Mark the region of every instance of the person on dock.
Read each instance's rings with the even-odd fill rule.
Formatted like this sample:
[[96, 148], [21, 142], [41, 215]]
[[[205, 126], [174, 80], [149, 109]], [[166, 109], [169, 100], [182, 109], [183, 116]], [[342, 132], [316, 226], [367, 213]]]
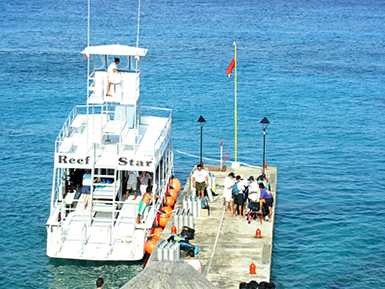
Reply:
[[246, 209], [248, 201], [249, 190], [250, 184], [247, 178], [244, 178], [240, 181], [242, 185], [243, 204], [243, 211], [244, 215], [246, 213]]
[[250, 184], [249, 191], [249, 195], [248, 195], [250, 202], [258, 202], [260, 198], [260, 190], [258, 186], [258, 184], [255, 180], [253, 176], [250, 176], [248, 179], [248, 180]]
[[103, 278], [98, 278], [96, 282], [97, 289], [102, 289], [104, 285], [104, 281]]
[[189, 260], [186, 261], [187, 263], [193, 267], [200, 273], [202, 273], [202, 267], [201, 262], [197, 259], [195, 259], [195, 255], [194, 250], [190, 250], [188, 253]]
[[260, 190], [261, 188], [260, 205], [260, 209], [259, 213], [262, 214], [262, 209], [264, 204], [266, 204], [269, 210], [269, 217], [268, 221], [271, 222], [272, 212], [272, 207], [274, 200], [272, 193], [268, 190], [265, 187], [263, 183], [260, 183], [259, 186]]
[[120, 60], [119, 58], [115, 58], [114, 62], [112, 62], [109, 66], [107, 70], [108, 81], [107, 88], [107, 92], [106, 96], [113, 96], [109, 93], [110, 89], [111, 83], [117, 83], [120, 81], [120, 77], [118, 69], [117, 70], [117, 66], [120, 62]]
[[208, 186], [208, 173], [203, 169], [201, 164], [198, 164], [197, 167], [192, 176], [192, 180], [193, 186], [196, 190], [197, 196], [203, 198], [204, 198], [204, 194], [206, 186], [206, 183]]
[[125, 180], [126, 184], [126, 196], [125, 200], [129, 199], [128, 198], [129, 191], [132, 189], [134, 192], [134, 196], [133, 200], [136, 200], [137, 194], [137, 189], [138, 177], [137, 172], [132, 171], [128, 171], [128, 172], [127, 176]]
[[257, 179], [257, 183], [261, 183], [262, 182], [267, 189], [270, 190], [270, 185], [268, 180], [265, 174], [260, 175]]
[[[235, 174], [232, 172], [228, 174], [228, 175], [224, 180], [224, 184], [223, 195], [225, 199], [225, 206], [226, 214], [228, 215], [232, 215], [234, 214], [233, 209], [232, 188], [234, 184], [234, 180]], [[229, 210], [229, 204], [230, 206], [230, 213]]]
[[243, 217], [243, 189], [244, 187], [241, 178], [242, 177], [238, 175], [237, 177], [236, 175], [236, 181], [232, 189], [234, 202], [233, 213], [234, 211], [234, 216], [237, 216], [237, 209], [239, 212], [239, 216], [242, 217]]
[[149, 185], [149, 181], [153, 180], [152, 179], [151, 175], [146, 171], [142, 171], [139, 177], [140, 185], [140, 191], [142, 195], [142, 196], [147, 192], [147, 188]]
[[[138, 214], [136, 219], [136, 223], [139, 224], [141, 215], [143, 214], [150, 201], [150, 200], [154, 198], [154, 196], [152, 192], [152, 186], [148, 186], [146, 189], [146, 191], [143, 195], [142, 199], [139, 204]], [[159, 198], [158, 194], [157, 196], [156, 194], [155, 198]]]

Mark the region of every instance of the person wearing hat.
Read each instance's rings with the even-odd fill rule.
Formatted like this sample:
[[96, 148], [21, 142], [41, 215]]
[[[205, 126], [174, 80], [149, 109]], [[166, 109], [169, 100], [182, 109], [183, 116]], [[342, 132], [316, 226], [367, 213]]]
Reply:
[[[225, 199], [225, 204], [226, 214], [230, 215], [234, 215], [233, 208], [232, 189], [234, 182], [235, 174], [232, 172], [228, 174], [228, 175], [224, 180], [224, 186], [223, 195]], [[230, 205], [230, 213], [229, 210], [229, 203]]]

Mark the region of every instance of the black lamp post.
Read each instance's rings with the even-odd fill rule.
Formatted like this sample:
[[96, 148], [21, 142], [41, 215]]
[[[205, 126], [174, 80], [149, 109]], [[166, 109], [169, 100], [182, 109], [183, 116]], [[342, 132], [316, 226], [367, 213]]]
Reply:
[[263, 129], [264, 136], [263, 139], [263, 164], [262, 168], [263, 166], [263, 171], [262, 175], [265, 176], [265, 146], [266, 130], [267, 126], [271, 123], [269, 121], [265, 116], [262, 121], [260, 123]]
[[198, 122], [201, 128], [201, 133], [200, 150], [200, 164], [204, 164], [202, 162], [202, 148], [203, 132], [203, 126], [204, 126], [206, 122], [204, 118], [201, 115], [197, 121], [197, 124]]

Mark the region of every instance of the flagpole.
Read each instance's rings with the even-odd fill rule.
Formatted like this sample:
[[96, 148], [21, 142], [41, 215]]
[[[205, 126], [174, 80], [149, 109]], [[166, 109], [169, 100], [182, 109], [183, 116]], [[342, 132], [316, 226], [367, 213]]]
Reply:
[[237, 63], [237, 55], [236, 42], [233, 43], [233, 44], [235, 47], [235, 58], [234, 56], [235, 62], [235, 162], [237, 162]]

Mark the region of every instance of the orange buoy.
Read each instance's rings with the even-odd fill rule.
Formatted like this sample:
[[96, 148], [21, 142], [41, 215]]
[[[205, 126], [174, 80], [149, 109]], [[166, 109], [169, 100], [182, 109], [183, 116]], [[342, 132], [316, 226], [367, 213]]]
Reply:
[[171, 229], [171, 234], [176, 234], [177, 230], [175, 226], [174, 225]]
[[167, 223], [170, 218], [167, 214], [161, 214], [159, 217], [159, 219], [158, 224], [162, 227], [166, 227]]
[[267, 164], [268, 163], [264, 162], [264, 168], [267, 169]]
[[173, 207], [175, 203], [175, 201], [173, 197], [171, 196], [167, 196], [166, 198], [166, 202], [169, 207]]
[[257, 238], [261, 238], [261, 230], [258, 228], [256, 231], [256, 236]]
[[169, 185], [170, 186], [172, 186], [174, 190], [178, 193], [180, 192], [181, 188], [181, 183], [178, 179], [173, 176], [170, 180]]
[[169, 190], [169, 194], [174, 200], [175, 201], [176, 201], [178, 197], [178, 192], [175, 191], [177, 190], [171, 189]]
[[164, 213], [166, 213], [169, 219], [170, 216], [171, 217], [172, 212], [172, 208], [169, 206], [164, 206], [163, 209]]
[[254, 263], [253, 262], [250, 266], [250, 274], [256, 274], [255, 268], [256, 270], [256, 268]]
[[146, 242], [145, 245], [145, 249], [148, 254], [151, 254], [157, 242], [157, 240], [153, 238], [149, 238]]
[[161, 227], [155, 227], [153, 231], [153, 239], [158, 240], [159, 240], [160, 236], [159, 232], [160, 233], [163, 232], [163, 228]]

